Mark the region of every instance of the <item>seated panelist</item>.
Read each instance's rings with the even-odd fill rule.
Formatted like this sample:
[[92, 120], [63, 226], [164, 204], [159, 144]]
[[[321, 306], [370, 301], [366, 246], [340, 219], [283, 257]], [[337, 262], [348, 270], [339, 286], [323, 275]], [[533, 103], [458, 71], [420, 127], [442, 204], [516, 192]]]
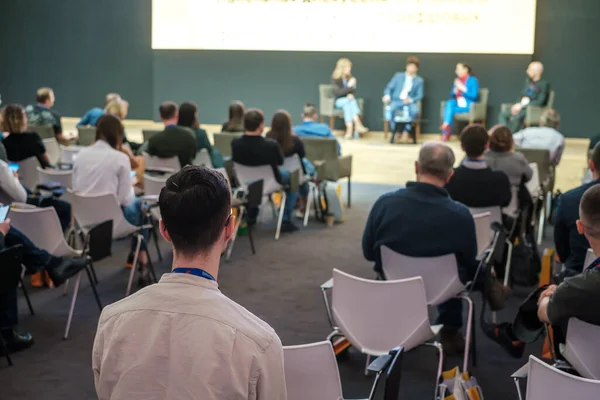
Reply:
[[344, 137], [348, 139], [353, 137], [355, 131], [360, 134], [368, 132], [368, 128], [363, 125], [360, 116], [361, 112], [355, 94], [357, 84], [357, 80], [352, 74], [352, 62], [346, 58], [340, 58], [337, 62], [333, 72], [331, 81], [334, 86], [335, 108], [343, 110], [346, 129], [346, 133]]
[[451, 98], [446, 102], [443, 115], [443, 122], [440, 128], [442, 133], [442, 141], [448, 141], [451, 134], [451, 129], [455, 114], [469, 112], [471, 105], [478, 100], [479, 90], [479, 83], [477, 78], [472, 75], [472, 69], [468, 64], [461, 62], [456, 65], [455, 73], [457, 77], [454, 81], [451, 91]]

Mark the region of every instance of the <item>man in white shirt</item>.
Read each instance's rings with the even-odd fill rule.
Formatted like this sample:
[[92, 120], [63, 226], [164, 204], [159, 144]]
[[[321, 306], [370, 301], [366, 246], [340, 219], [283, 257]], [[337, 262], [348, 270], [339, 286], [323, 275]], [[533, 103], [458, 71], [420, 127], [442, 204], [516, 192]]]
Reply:
[[203, 167], [187, 166], [169, 178], [159, 197], [161, 215], [160, 228], [162, 236], [173, 245], [173, 268], [171, 273], [163, 275], [158, 284], [150, 286], [104, 309], [100, 318], [93, 351], [93, 368], [97, 394], [100, 400], [175, 399], [201, 399], [205, 400], [238, 399], [280, 400], [286, 398], [282, 345], [280, 339], [270, 326], [222, 294], [217, 285], [220, 259], [234, 230], [235, 222], [231, 212], [231, 194], [225, 178], [218, 172]]
[[542, 115], [540, 119], [540, 126], [527, 128], [518, 132], [513, 135], [514, 142], [517, 147], [529, 149], [547, 149], [550, 153], [550, 159], [553, 166], [557, 166], [561, 159], [565, 143], [564, 136], [557, 130], [560, 123], [560, 116], [558, 112], [553, 109], [547, 109]]

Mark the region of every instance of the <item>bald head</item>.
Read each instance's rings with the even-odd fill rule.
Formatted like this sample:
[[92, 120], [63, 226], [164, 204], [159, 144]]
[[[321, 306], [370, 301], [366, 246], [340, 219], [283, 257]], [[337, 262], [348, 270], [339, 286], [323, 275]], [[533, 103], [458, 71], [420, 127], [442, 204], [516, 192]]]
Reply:
[[543, 74], [544, 68], [542, 63], [538, 61], [535, 61], [530, 63], [527, 69], [527, 74], [531, 79], [536, 80], [540, 78], [541, 78], [542, 74]]
[[452, 174], [455, 157], [451, 148], [445, 144], [440, 142], [430, 142], [425, 144], [420, 148], [419, 157], [417, 163], [417, 174], [421, 177], [425, 177], [427, 176], [437, 178], [438, 180], [447, 181]]

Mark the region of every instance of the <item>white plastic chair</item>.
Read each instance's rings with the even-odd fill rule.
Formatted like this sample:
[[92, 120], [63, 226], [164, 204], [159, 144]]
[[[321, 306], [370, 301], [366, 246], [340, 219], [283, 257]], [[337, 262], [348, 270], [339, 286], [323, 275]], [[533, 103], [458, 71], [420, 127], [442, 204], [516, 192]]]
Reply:
[[544, 233], [545, 228], [545, 224], [547, 209], [546, 209], [548, 201], [543, 202], [543, 205], [540, 211], [538, 216], [536, 207], [539, 199], [543, 196], [543, 191], [542, 184], [540, 178], [539, 168], [537, 163], [530, 163], [529, 165], [533, 171], [532, 179], [525, 184], [534, 202], [534, 211], [533, 209], [534, 216], [538, 217], [537, 224], [537, 244], [541, 245]]
[[231, 183], [226, 169], [224, 168], [216, 168], [215, 170], [219, 172], [223, 175], [227, 182], [230, 188], [231, 188]]
[[145, 169], [150, 170], [166, 172], [176, 172], [180, 170], [181, 166], [178, 157], [164, 158], [153, 156], [143, 151], [143, 155], [145, 162]]
[[[50, 207], [40, 208], [25, 204], [18, 203], [10, 210], [11, 226], [20, 231], [32, 241], [37, 247], [42, 249], [57, 257], [80, 257], [84, 254], [81, 250], [77, 250], [68, 245], [64, 237], [59, 219], [54, 208]], [[80, 285], [82, 270], [77, 275], [76, 281], [64, 335], [64, 339], [68, 338], [69, 331]], [[102, 306], [100, 302], [90, 270], [88, 269], [92, 261], [88, 259], [88, 264], [86, 267], [86, 272], [100, 310], [102, 310]]]
[[536, 163], [530, 163], [529, 165], [533, 172], [532, 177], [529, 181], [525, 183], [526, 188], [527, 188], [531, 195], [534, 199], [538, 197], [542, 189], [541, 186], [539, 171], [538, 164]]
[[284, 158], [283, 168], [291, 173], [297, 170], [299, 171], [299, 181], [300, 185], [304, 184], [308, 184], [309, 190], [306, 205], [303, 224], [307, 227], [310, 211], [310, 207], [313, 201], [314, 192], [316, 189], [316, 185], [312, 182], [308, 176], [304, 175], [302, 161], [298, 155], [296, 153], [292, 156]]
[[587, 250], [584, 262], [584, 269], [586, 268], [593, 262], [597, 259], [597, 257], [594, 253], [594, 252], [591, 248], [587, 248], [589, 249]]
[[19, 169], [18, 174], [20, 182], [27, 188], [34, 191], [39, 183], [39, 175], [36, 169], [40, 166], [38, 159], [35, 157], [31, 157], [18, 162], [16, 163], [19, 164]]
[[[442, 372], [443, 354], [442, 346], [437, 342], [429, 343], [441, 329], [442, 325], [430, 326], [424, 282], [421, 277], [398, 280], [376, 281], [353, 276], [333, 268], [333, 278], [321, 285], [330, 323], [334, 330], [328, 338], [341, 335], [345, 336], [356, 349], [367, 356], [367, 366], [371, 356], [379, 356], [387, 354], [389, 349], [401, 346], [407, 351], [422, 345], [435, 347], [438, 351], [439, 360], [436, 378], [436, 396], [438, 391], [438, 382]], [[326, 291], [332, 288], [332, 299], [330, 308]]]
[[83, 148], [83, 147], [75, 145], [66, 146], [62, 145], [60, 145], [60, 162], [64, 164], [73, 164], [75, 159], [76, 159], [77, 155]]
[[486, 213], [478, 214], [473, 215], [475, 226], [477, 242], [478, 252], [478, 259], [480, 259], [484, 253], [490, 246], [492, 242], [491, 219], [491, 213], [487, 212]]
[[204, 148], [202, 149], [196, 153], [196, 156], [193, 162], [194, 165], [205, 166], [211, 168], [213, 168], [213, 166], [211, 158], [209, 153], [207, 149]]
[[242, 187], [247, 188], [247, 183], [256, 180], [263, 179], [263, 197], [268, 197], [277, 192], [281, 193], [281, 202], [279, 210], [279, 214], [275, 236], [275, 240], [279, 240], [286, 200], [286, 193], [282, 185], [276, 180], [273, 169], [270, 165], [258, 166], [246, 166], [238, 163], [234, 163], [234, 169], [237, 179]]
[[[160, 176], [152, 176], [144, 173], [144, 188], [145, 198], [155, 197], [155, 201], [149, 202], [152, 203], [156, 203], [162, 189], [165, 185], [166, 181], [169, 177], [168, 175]], [[149, 210], [152, 216], [156, 221], [159, 221], [161, 217], [160, 214], [160, 209], [157, 207], [153, 207]]]
[[600, 399], [600, 381], [583, 378], [572, 375], [557, 369], [549, 365], [532, 355], [530, 355], [528, 363], [512, 375], [517, 387], [519, 400], [523, 400], [519, 384], [519, 379], [527, 378], [526, 400], [563, 400], [567, 399], [590, 400], [595, 400]]
[[410, 257], [397, 253], [385, 246], [380, 247], [382, 267], [386, 280], [397, 280], [418, 277], [422, 278], [425, 290], [427, 305], [436, 306], [454, 298], [458, 298], [465, 301], [468, 306], [465, 346], [463, 364], [463, 371], [467, 371], [469, 353], [471, 345], [471, 338], [473, 331], [474, 309], [473, 301], [465, 291], [467, 287], [460, 280], [458, 274], [458, 267], [455, 255], [451, 254], [435, 257]]
[[138, 240], [134, 254], [133, 265], [131, 269], [125, 296], [126, 298], [130, 293], [133, 280], [137, 267], [138, 257], [143, 244], [148, 254], [148, 259], [150, 271], [155, 281], [157, 281], [149, 252], [149, 247], [140, 232], [143, 229], [152, 229], [152, 225], [135, 226], [131, 224], [125, 219], [120, 206], [114, 194], [108, 194], [93, 196], [80, 194], [70, 190], [69, 189], [68, 194], [72, 207], [73, 214], [81, 232], [85, 235], [89, 232], [90, 227], [109, 220], [113, 220], [113, 239], [122, 239], [127, 237], [134, 236]]
[[51, 163], [54, 165], [60, 161], [61, 157], [61, 151], [60, 146], [58, 142], [55, 138], [48, 138], [42, 140]]
[[477, 215], [486, 213], [490, 213], [490, 222], [492, 223], [497, 222], [502, 224], [502, 211], [500, 207], [469, 207], [469, 209], [472, 215]]
[[511, 200], [509, 204], [509, 205], [502, 209], [502, 212], [507, 215], [512, 216], [510, 217], [515, 218], [518, 216], [519, 206], [519, 187], [517, 186], [512, 186], [511, 184]]
[[600, 326], [590, 324], [575, 318], [569, 318], [566, 341], [564, 348], [561, 352], [570, 365], [583, 377], [589, 379], [600, 380], [600, 346], [598, 346], [598, 340], [600, 337]]
[[47, 169], [43, 169], [38, 166], [37, 169], [39, 176], [39, 183], [42, 184], [53, 182], [59, 183], [63, 187], [69, 189], [72, 187], [72, 177], [73, 175], [72, 170], [63, 170]]

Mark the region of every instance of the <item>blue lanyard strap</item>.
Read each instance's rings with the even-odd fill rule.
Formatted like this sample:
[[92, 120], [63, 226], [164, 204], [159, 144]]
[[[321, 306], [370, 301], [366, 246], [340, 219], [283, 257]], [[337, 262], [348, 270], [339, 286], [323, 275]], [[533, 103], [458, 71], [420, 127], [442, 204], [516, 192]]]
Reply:
[[196, 268], [186, 268], [180, 267], [182, 268], [176, 268], [172, 270], [172, 273], [177, 273], [188, 274], [197, 276], [210, 280], [215, 281], [215, 278], [209, 273], [202, 269]]
[[585, 269], [587, 270], [600, 269], [600, 258], [598, 258]]

